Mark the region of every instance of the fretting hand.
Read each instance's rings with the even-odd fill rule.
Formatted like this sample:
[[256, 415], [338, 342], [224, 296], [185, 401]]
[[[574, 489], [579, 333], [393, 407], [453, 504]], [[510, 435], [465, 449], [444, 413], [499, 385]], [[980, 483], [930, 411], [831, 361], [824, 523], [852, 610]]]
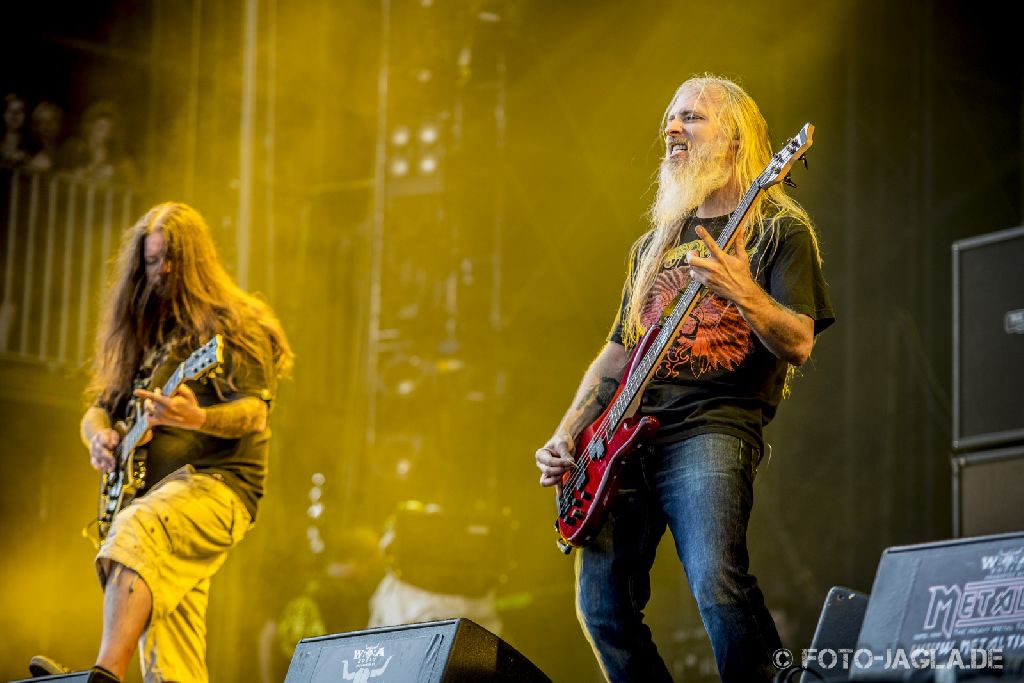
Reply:
[[724, 252], [703, 226], [697, 226], [696, 233], [706, 244], [710, 253], [708, 258], [702, 258], [692, 251], [688, 252], [686, 259], [690, 277], [703, 284], [716, 294], [742, 307], [754, 297], [760, 288], [751, 275], [748, 256], [745, 247], [745, 230], [742, 223], [735, 236], [736, 254]]
[[159, 389], [152, 391], [138, 389], [133, 392], [136, 397], [144, 399], [144, 409], [150, 427], [165, 426], [191, 430], [199, 430], [206, 422], [206, 412], [199, 404], [195, 395], [187, 385], [181, 384], [173, 394], [164, 397]]

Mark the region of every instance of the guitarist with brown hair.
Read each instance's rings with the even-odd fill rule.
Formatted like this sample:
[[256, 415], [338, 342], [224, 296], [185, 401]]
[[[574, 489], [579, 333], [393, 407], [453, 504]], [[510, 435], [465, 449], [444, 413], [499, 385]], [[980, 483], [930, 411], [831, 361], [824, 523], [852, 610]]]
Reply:
[[805, 211], [776, 184], [759, 196], [734, 236], [743, 249], [725, 252], [716, 241], [748, 189], [772, 158], [765, 120], [751, 97], [732, 81], [711, 76], [688, 79], [677, 90], [664, 116], [665, 151], [650, 217], [652, 228], [633, 245], [621, 304], [606, 343], [585, 374], [575, 399], [551, 438], [535, 455], [543, 486], [574, 482], [579, 435], [607, 408], [624, 381], [631, 351], [693, 280], [702, 284], [697, 302], [667, 346], [640, 399], [639, 412], [661, 423], [651, 448], [632, 451], [620, 469], [619, 485], [598, 535], [579, 549], [576, 565], [578, 614], [606, 678], [612, 681], [672, 681], [642, 616], [650, 595], [650, 571], [660, 538], [669, 528], [710, 639], [722, 681], [740, 683], [770, 680], [776, 671], [770, 658], [781, 642], [755, 578], [749, 573], [746, 531], [753, 502], [753, 480], [763, 451], [762, 430], [774, 415], [794, 370], [809, 358], [816, 334], [834, 321], [813, 227]]
[[[137, 643], [145, 681], [207, 682], [205, 622], [210, 580], [251, 525], [264, 489], [270, 433], [267, 423], [278, 376], [290, 369], [293, 354], [279, 321], [264, 302], [240, 289], [223, 268], [205, 222], [193, 208], [179, 203], [165, 203], [152, 208], [124, 235], [99, 326], [93, 378], [87, 393], [93, 403], [82, 418], [81, 433], [93, 467], [109, 474], [119, 465], [114, 456], [123, 433], [113, 428], [133, 400], [141, 402], [151, 435], [146, 440], [145, 481], [134, 500], [116, 514], [97, 554], [96, 565], [104, 596], [102, 641], [89, 681], [116, 681], [123, 677]], [[184, 382], [169, 396], [160, 392], [184, 358], [218, 334], [225, 348], [223, 375], [203, 382]], [[66, 671], [47, 657], [34, 657], [30, 668], [35, 675]]]

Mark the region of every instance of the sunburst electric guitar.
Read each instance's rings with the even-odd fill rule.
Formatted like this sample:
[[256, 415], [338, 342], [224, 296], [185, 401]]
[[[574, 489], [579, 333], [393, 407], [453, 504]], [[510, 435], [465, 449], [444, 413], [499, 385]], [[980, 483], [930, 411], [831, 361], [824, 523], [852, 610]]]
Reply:
[[[149, 429], [148, 419], [139, 400], [132, 400], [127, 428], [114, 451], [115, 467], [110, 473], [104, 473], [101, 480], [98, 511], [94, 533], [88, 527], [83, 533], [98, 545], [105, 539], [115, 516], [134, 499], [136, 493], [146, 485], [146, 461], [136, 449]], [[174, 393], [183, 382], [198, 379], [221, 368], [223, 361], [223, 341], [221, 335], [216, 336], [192, 353], [186, 360], [179, 364], [161, 389], [161, 393], [166, 396]]]
[[[650, 327], [631, 353], [622, 382], [605, 411], [579, 435], [575, 444], [576, 466], [564, 474], [556, 499], [558, 515], [554, 526], [559, 534], [558, 545], [565, 554], [592, 541], [602, 526], [608, 507], [618, 489], [618, 479], [623, 465], [632, 452], [650, 444], [660, 425], [656, 417], [638, 415], [641, 396], [682, 325], [697, 304], [703, 285], [692, 279], [689, 284], [665, 311], [659, 322]], [[813, 126], [807, 122], [796, 136], [786, 142], [748, 189], [716, 242], [724, 250], [730, 249], [737, 229], [762, 191], [780, 182], [795, 186], [788, 174], [798, 159], [806, 164], [805, 152], [812, 146]]]

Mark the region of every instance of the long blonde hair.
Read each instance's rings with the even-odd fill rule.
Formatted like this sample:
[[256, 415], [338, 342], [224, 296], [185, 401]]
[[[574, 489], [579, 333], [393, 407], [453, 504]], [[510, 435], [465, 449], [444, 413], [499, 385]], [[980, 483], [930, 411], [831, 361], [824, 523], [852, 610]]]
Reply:
[[[294, 356], [281, 324], [265, 301], [240, 289], [221, 264], [207, 225], [198, 212], [184, 203], [169, 202], [155, 206], [124, 233], [103, 301], [97, 334], [92, 377], [86, 392], [86, 400], [99, 399], [108, 406], [113, 406], [128, 393], [145, 351], [169, 343], [180, 343], [190, 349], [196, 348], [216, 334], [223, 335], [233, 371], [237, 369], [243, 353], [257, 360], [262, 359], [264, 339], [269, 340], [277, 374], [286, 375], [292, 366]], [[147, 278], [144, 250], [145, 237], [160, 231], [165, 239], [164, 260], [169, 266], [160, 294]], [[233, 376], [227, 380], [233, 386]]]
[[[717, 116], [722, 130], [736, 142], [734, 168], [736, 182], [743, 192], [766, 167], [773, 152], [769, 138], [767, 123], [753, 99], [736, 82], [711, 74], [705, 74], [687, 79], [676, 90], [662, 118], [661, 132], [665, 129], [673, 105], [683, 92], [692, 88], [709, 95], [718, 106], [712, 115]], [[649, 215], [652, 228], [633, 244], [626, 288], [629, 304], [623, 322], [623, 341], [628, 348], [634, 346], [643, 335], [642, 313], [665, 256], [675, 244], [680, 228], [679, 222], [658, 222], [651, 211]], [[781, 183], [760, 194], [747, 215], [746, 248], [772, 250], [778, 243], [777, 221], [785, 216], [807, 226], [818, 254], [817, 239], [807, 212], [786, 193]]]

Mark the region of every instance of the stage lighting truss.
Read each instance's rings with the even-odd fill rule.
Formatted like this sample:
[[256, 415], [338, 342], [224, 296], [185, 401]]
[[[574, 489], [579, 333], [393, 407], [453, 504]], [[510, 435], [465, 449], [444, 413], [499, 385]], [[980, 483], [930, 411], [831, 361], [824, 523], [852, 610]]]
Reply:
[[[494, 378], [504, 374], [491, 362], [483, 366], [499, 345], [503, 188], [506, 16], [516, 0], [483, 0], [474, 4], [394, 0], [387, 4], [387, 34], [382, 38], [380, 106], [374, 223], [371, 238], [373, 304], [369, 313], [367, 359], [368, 390], [366, 452], [350, 473], [369, 493], [383, 485], [414, 488], [432, 476], [446, 482], [461, 481], [453, 458], [441, 457], [465, 449], [457, 439], [462, 421], [472, 421], [477, 428], [489, 429], [501, 395]], [[501, 479], [491, 471], [492, 453], [475, 453], [488, 464], [473, 476], [486, 484], [470, 488], [482, 496]], [[369, 519], [383, 513], [387, 500], [368, 493], [352, 503]], [[418, 467], [421, 456], [431, 454], [431, 468]]]

